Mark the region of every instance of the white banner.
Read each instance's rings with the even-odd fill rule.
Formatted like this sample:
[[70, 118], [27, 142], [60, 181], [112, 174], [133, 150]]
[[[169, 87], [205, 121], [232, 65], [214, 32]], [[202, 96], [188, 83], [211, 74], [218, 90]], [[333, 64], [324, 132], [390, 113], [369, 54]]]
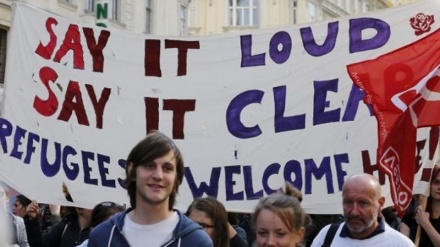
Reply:
[[[384, 176], [379, 174], [376, 163], [377, 131], [376, 120], [369, 108], [362, 100], [364, 95], [353, 83], [347, 74], [347, 65], [368, 60], [408, 45], [439, 29], [439, 21], [429, 23], [419, 15], [430, 16], [440, 12], [440, 2], [427, 0], [414, 4], [366, 14], [288, 27], [200, 37], [168, 37], [136, 34], [84, 25], [21, 3], [14, 3], [14, 14], [8, 49], [5, 91], [0, 120], [0, 178], [21, 193], [40, 202], [91, 207], [99, 202], [107, 200], [128, 204], [128, 196], [123, 186], [125, 159], [133, 146], [151, 129], [157, 129], [173, 138], [183, 153], [185, 161], [185, 177], [180, 189], [177, 208], [185, 210], [194, 197], [211, 195], [217, 197], [230, 211], [251, 212], [258, 199], [278, 190], [286, 180], [299, 188], [304, 195], [303, 206], [308, 213], [341, 213], [341, 191], [344, 180], [350, 175], [367, 172], [379, 177], [389, 205], [389, 187]], [[417, 154], [419, 165], [429, 152], [428, 128], [419, 132]], [[63, 183], [68, 189], [75, 203], [66, 202], [62, 191]]]

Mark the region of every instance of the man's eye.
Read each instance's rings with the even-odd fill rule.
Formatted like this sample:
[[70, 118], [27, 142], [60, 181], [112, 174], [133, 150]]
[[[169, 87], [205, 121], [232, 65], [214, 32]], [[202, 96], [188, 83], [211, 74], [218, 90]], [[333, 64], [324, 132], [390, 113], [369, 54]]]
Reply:
[[145, 164], [142, 166], [148, 169], [151, 169], [155, 167], [156, 166], [152, 163], [146, 163], [148, 164]]
[[166, 171], [172, 171], [175, 169], [171, 166], [165, 166], [164, 169]]

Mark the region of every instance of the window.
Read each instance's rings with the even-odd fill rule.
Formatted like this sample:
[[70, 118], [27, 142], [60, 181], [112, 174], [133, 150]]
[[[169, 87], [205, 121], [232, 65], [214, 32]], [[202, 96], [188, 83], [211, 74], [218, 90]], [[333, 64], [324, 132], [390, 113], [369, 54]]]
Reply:
[[145, 32], [147, 33], [151, 33], [152, 31], [152, 5], [151, 0], [145, 0], [146, 8], [146, 17], [145, 15], [146, 21], [146, 27]]
[[180, 35], [186, 35], [188, 34], [187, 19], [187, 8], [186, 6], [180, 5], [179, 17], [180, 19]]
[[112, 0], [112, 19], [115, 20], [122, 22], [122, 0]]
[[[187, 19], [188, 27], [191, 28], [196, 28], [199, 26], [198, 23], [198, 0], [191, 0], [189, 5], [188, 6], [188, 21]], [[206, 0], [201, 0], [204, 1]]]
[[85, 7], [85, 11], [86, 13], [90, 13], [95, 11], [95, 0], [86, 0]]
[[0, 84], [4, 84], [5, 77], [6, 59], [7, 34], [7, 30], [0, 28]]
[[229, 24], [232, 26], [258, 26], [258, 0], [229, 0]]
[[309, 17], [309, 21], [315, 21], [316, 19], [316, 5], [310, 2], [308, 2], [307, 5]]

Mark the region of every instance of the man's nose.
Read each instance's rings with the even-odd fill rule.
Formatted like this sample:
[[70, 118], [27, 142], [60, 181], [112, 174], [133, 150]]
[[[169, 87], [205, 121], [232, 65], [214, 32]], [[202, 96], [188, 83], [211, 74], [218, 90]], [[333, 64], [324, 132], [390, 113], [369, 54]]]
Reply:
[[162, 179], [163, 177], [163, 172], [161, 167], [159, 166], [158, 166], [154, 169], [153, 176], [154, 178], [158, 179]]
[[355, 203], [354, 205], [353, 203], [352, 209], [350, 211], [351, 215], [359, 215], [359, 205]]

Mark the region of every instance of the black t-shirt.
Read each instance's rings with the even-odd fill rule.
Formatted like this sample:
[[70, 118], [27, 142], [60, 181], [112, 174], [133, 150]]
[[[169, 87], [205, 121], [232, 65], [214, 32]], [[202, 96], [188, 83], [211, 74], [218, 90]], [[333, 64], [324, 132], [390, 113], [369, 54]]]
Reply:
[[[418, 225], [416, 221], [413, 216], [413, 212], [409, 212], [403, 217], [402, 222], [406, 224], [410, 229], [410, 238], [414, 243], [415, 239]], [[434, 246], [429, 237], [426, 233], [422, 227], [421, 231], [419, 245], [417, 246], [430, 247], [434, 247]], [[440, 233], [440, 218], [436, 218], [438, 219], [430, 219], [431, 224], [433, 225], [436, 230], [436, 231]]]

